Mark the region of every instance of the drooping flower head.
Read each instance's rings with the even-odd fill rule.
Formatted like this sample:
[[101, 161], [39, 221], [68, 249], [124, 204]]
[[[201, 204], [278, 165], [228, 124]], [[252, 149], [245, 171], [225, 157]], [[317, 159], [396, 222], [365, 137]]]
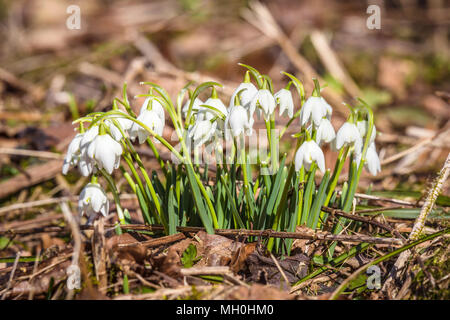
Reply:
[[317, 79], [313, 79], [315, 84], [315, 88], [314, 89], [311, 97], [309, 97], [302, 107], [300, 113], [300, 122], [301, 126], [305, 126], [310, 120], [315, 126], [319, 126], [322, 118], [327, 117], [328, 121], [331, 119], [332, 109], [328, 103], [320, 94], [321, 89]]
[[[162, 136], [165, 124], [165, 120], [164, 111], [162, 106], [156, 99], [149, 100], [148, 105], [144, 104], [137, 119], [137, 120], [143, 123], [147, 127], [158, 135]], [[151, 134], [148, 130], [137, 123], [133, 123], [133, 124], [130, 130], [130, 137], [133, 142], [137, 136], [140, 144], [144, 143], [150, 134]], [[159, 141], [155, 139], [155, 142], [158, 143]]]
[[336, 149], [339, 150], [344, 146], [354, 146], [354, 150], [356, 154], [362, 153], [363, 142], [358, 129], [354, 123], [350, 122], [345, 122], [341, 128], [338, 131], [336, 135]]
[[[381, 170], [381, 165], [380, 160], [378, 154], [376, 150], [375, 142], [371, 142], [367, 150], [366, 157], [366, 159], [364, 163], [364, 167], [374, 176], [376, 176]], [[362, 158], [362, 154], [358, 154], [356, 158], [359, 167]]]
[[81, 153], [80, 148], [80, 144], [83, 137], [83, 133], [78, 133], [70, 143], [68, 147], [67, 151], [62, 168], [62, 172], [64, 176], [65, 175], [67, 174], [70, 167], [72, 166], [76, 166], [78, 163], [80, 159]]
[[231, 129], [231, 133], [233, 137], [237, 137], [243, 134], [252, 135], [252, 129], [254, 121], [252, 117], [250, 117], [250, 111], [241, 105], [239, 95], [236, 95], [233, 103], [234, 107], [231, 109], [225, 122], [226, 129]]
[[274, 95], [274, 97], [276, 101], [279, 105], [280, 107], [279, 112], [280, 116], [285, 115], [286, 115], [290, 118], [292, 118], [294, 114], [294, 105], [292, 95], [290, 90], [285, 88], [283, 88]]
[[[356, 122], [356, 125], [359, 131], [360, 135], [362, 139], [365, 139], [368, 129], [369, 124], [367, 120], [360, 120]], [[370, 143], [374, 142], [376, 137], [376, 128], [374, 124], [372, 131], [370, 139]]]
[[316, 126], [319, 126], [321, 121], [323, 117], [326, 117], [331, 114], [331, 110], [328, 103], [322, 97], [310, 96], [307, 100], [302, 107], [300, 114], [300, 124], [303, 126], [311, 120]]
[[71, 166], [77, 166], [80, 174], [86, 177], [95, 171], [94, 161], [87, 156], [87, 149], [89, 145], [95, 138], [98, 134], [98, 126], [94, 125], [85, 132], [82, 124], [80, 124], [80, 133], [76, 135], [72, 141], [69, 145], [62, 169], [62, 173], [66, 175]]
[[325, 162], [324, 155], [320, 147], [316, 143], [315, 141], [311, 140], [307, 140], [300, 146], [295, 155], [295, 170], [298, 171], [303, 167], [304, 167], [306, 171], [309, 171], [312, 164], [315, 162], [321, 172], [325, 172]]
[[113, 170], [118, 168], [120, 164], [120, 157], [123, 151], [122, 146], [109, 135], [105, 131], [104, 124], [100, 124], [100, 129], [99, 133], [92, 141], [89, 145], [87, 149], [87, 156], [94, 161], [97, 165], [99, 169], [105, 169], [110, 175]]
[[336, 135], [333, 127], [330, 121], [325, 117], [323, 117], [317, 129], [316, 136], [316, 142], [319, 146], [322, 142], [328, 143], [332, 142], [335, 139]]
[[98, 183], [93, 183], [91, 182], [84, 187], [80, 194], [78, 202], [78, 211], [81, 216], [85, 214], [88, 218], [90, 223], [101, 213], [105, 218], [109, 211], [109, 202], [105, 192]]
[[217, 122], [216, 121], [208, 120], [199, 120], [195, 122], [195, 124], [190, 128], [189, 133], [189, 137], [193, 140], [194, 144], [194, 146], [197, 146], [202, 145], [209, 141], [214, 135], [217, 126]]
[[200, 110], [204, 110], [206, 115], [208, 115], [208, 116], [204, 118], [211, 119], [215, 116], [226, 117], [226, 116], [228, 112], [227, 108], [223, 103], [218, 97], [215, 87], [213, 87], [211, 97], [206, 100], [204, 104], [205, 105], [212, 107], [214, 109], [211, 109], [204, 107]]
[[266, 81], [265, 81], [262, 89], [258, 90], [258, 91], [254, 97], [250, 104], [250, 115], [252, 116], [254, 112], [258, 106], [262, 109], [264, 116], [264, 117], [267, 121], [273, 113], [275, 109], [276, 105], [275, 99], [271, 92], [266, 88], [267, 84]]
[[[194, 100], [191, 113], [192, 112], [194, 115], [202, 108], [200, 107], [203, 103], [204, 104], [202, 100], [197, 97]], [[184, 117], [186, 118], [191, 100], [189, 98], [183, 106], [182, 111]]]

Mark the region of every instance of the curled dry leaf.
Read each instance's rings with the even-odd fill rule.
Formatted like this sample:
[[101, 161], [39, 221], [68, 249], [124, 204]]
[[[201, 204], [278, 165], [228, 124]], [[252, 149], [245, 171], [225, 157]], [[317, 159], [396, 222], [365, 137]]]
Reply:
[[240, 242], [234, 241], [228, 238], [219, 235], [209, 234], [203, 231], [197, 232], [197, 236], [201, 241], [201, 245], [203, 248], [204, 254], [203, 252], [202, 258], [197, 265], [218, 266], [226, 266], [230, 264], [237, 251], [244, 245]]
[[119, 244], [125, 244], [134, 243], [139, 241], [129, 233], [124, 233], [120, 235], [115, 235], [110, 238], [106, 241], [106, 248], [112, 260], [115, 258], [122, 260], [127, 260], [139, 263], [143, 263], [146, 257], [146, 248], [141, 246], [120, 247]]

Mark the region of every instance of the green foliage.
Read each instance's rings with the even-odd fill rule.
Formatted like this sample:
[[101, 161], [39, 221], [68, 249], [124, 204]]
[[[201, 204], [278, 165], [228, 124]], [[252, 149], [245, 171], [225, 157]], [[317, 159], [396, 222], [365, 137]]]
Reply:
[[185, 268], [189, 268], [193, 266], [195, 263], [201, 259], [201, 257], [197, 257], [197, 249], [195, 245], [194, 244], [190, 244], [183, 253], [181, 259], [181, 261], [183, 265]]

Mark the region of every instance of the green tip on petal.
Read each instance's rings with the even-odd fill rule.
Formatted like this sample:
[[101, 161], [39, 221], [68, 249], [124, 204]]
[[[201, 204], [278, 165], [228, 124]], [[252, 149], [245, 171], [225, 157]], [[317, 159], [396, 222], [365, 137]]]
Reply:
[[240, 96], [239, 98], [240, 94], [240, 91], [239, 93], [235, 95], [234, 100], [234, 106], [239, 106], [241, 105], [240, 100]]

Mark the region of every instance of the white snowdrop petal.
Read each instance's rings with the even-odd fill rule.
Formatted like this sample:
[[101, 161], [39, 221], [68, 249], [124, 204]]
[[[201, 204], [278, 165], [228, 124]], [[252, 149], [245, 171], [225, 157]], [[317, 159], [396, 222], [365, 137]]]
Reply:
[[88, 216], [89, 222], [92, 222], [96, 217], [99, 212], [105, 216], [106, 216], [109, 210], [109, 203], [106, 194], [99, 184], [95, 183], [90, 183], [85, 186], [80, 194], [78, 202], [78, 208], [80, 215], [86, 214]]
[[303, 165], [308, 172], [313, 162], [316, 162], [319, 168], [323, 173], [325, 170], [325, 162], [324, 155], [322, 151], [318, 145], [312, 139], [311, 141], [307, 141], [303, 143], [297, 151], [295, 157], [295, 165], [296, 171], [300, 170]]
[[241, 83], [236, 89], [233, 94], [230, 101], [230, 112], [234, 105], [234, 101], [236, 96], [239, 91], [241, 91], [240, 95], [240, 99], [241, 105], [245, 107], [245, 108], [249, 108], [251, 103], [253, 100], [258, 91], [258, 89], [251, 83]]

